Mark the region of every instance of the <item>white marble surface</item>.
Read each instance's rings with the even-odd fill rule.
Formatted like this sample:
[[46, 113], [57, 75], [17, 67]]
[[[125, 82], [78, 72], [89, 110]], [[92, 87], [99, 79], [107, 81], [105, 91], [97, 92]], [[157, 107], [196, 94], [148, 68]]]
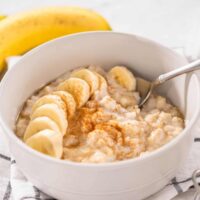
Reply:
[[187, 46], [188, 40], [190, 43], [191, 38], [198, 37], [195, 33], [197, 27], [198, 29], [200, 14], [200, 0], [0, 0], [0, 13], [7, 14], [11, 14], [25, 10], [44, 6], [49, 5], [76, 5], [91, 8], [99, 12], [107, 18], [111, 24], [114, 30], [119, 31], [133, 33], [145, 36], [158, 41], [170, 47], [178, 47]]

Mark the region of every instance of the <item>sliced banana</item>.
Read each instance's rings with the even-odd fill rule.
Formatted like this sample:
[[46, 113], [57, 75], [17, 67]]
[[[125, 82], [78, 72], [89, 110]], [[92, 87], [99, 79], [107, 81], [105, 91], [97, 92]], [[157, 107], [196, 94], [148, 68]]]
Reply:
[[76, 102], [78, 108], [79, 108], [85, 104], [88, 100], [90, 96], [90, 90], [89, 86], [87, 82], [79, 78], [74, 78], [72, 77], [61, 83], [59, 85], [57, 89], [62, 91], [66, 91], [70, 93], [74, 98]]
[[108, 86], [106, 81], [104, 77], [98, 73], [96, 72], [94, 72], [98, 78], [99, 82], [99, 87], [98, 88], [101, 92], [103, 89], [103, 91], [107, 90], [107, 88]]
[[61, 158], [63, 151], [63, 146], [62, 144], [63, 140], [61, 134], [56, 132], [52, 130], [46, 129], [47, 130], [43, 130], [37, 133], [26, 140], [26, 144], [32, 148], [40, 152], [53, 157], [57, 158]]
[[52, 104], [45, 104], [39, 107], [33, 112], [31, 116], [31, 120], [35, 119], [36, 118], [45, 116], [53, 120], [59, 126], [60, 130], [60, 131], [64, 136], [65, 134], [68, 126], [68, 122], [66, 118], [66, 114], [63, 109], [59, 108], [58, 105], [54, 104], [50, 103]]
[[34, 104], [32, 108], [32, 113], [39, 107], [45, 104], [50, 104], [52, 103], [58, 105], [61, 109], [66, 110], [66, 106], [64, 101], [58, 96], [56, 95], [49, 94], [47, 95], [46, 95], [38, 99]]
[[115, 66], [117, 67], [113, 67], [109, 72], [109, 73], [118, 83], [119, 84], [123, 87], [130, 91], [134, 91], [136, 88], [136, 80], [133, 74], [125, 67], [119, 66]]
[[76, 103], [74, 97], [69, 93], [65, 91], [57, 91], [52, 94], [57, 95], [65, 102], [66, 106], [66, 110], [68, 118], [69, 118], [73, 117], [76, 110]]
[[86, 81], [90, 87], [90, 93], [93, 94], [95, 90], [96, 91], [98, 89], [99, 85], [98, 77], [91, 71], [87, 69], [80, 69], [82, 70], [75, 71], [70, 75], [73, 77], [74, 77], [82, 79]]
[[33, 135], [42, 130], [47, 129], [53, 130], [60, 133], [62, 135], [60, 131], [59, 126], [55, 123], [57, 122], [55, 122], [48, 117], [38, 117], [31, 121], [30, 122], [25, 131], [24, 137], [24, 141], [25, 141]]

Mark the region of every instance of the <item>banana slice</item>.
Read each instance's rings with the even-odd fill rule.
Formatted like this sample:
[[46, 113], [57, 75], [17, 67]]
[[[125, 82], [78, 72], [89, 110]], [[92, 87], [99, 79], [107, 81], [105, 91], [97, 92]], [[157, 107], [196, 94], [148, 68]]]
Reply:
[[98, 77], [99, 81], [99, 87], [98, 88], [101, 92], [103, 89], [103, 91], [107, 90], [107, 86], [108, 86], [106, 81], [105, 78], [98, 73], [96, 72], [94, 72], [97, 77]]
[[96, 89], [97, 91], [99, 84], [98, 77], [91, 71], [87, 69], [80, 69], [82, 70], [75, 71], [70, 75], [73, 77], [74, 77], [82, 79], [86, 81], [90, 87], [90, 93], [93, 94]]
[[52, 130], [46, 129], [47, 130], [43, 130], [37, 133], [26, 140], [26, 144], [32, 148], [40, 152], [53, 157], [57, 158], [61, 158], [63, 151], [62, 138], [61, 134], [58, 133]]
[[64, 101], [63, 103], [63, 101], [59, 96], [50, 94], [48, 95], [46, 95], [38, 99], [34, 104], [32, 108], [32, 113], [39, 107], [45, 104], [52, 104], [50, 103], [58, 105], [60, 108], [66, 111], [66, 106]]
[[119, 66], [115, 66], [117, 67], [113, 67], [109, 72], [110, 75], [123, 87], [130, 91], [134, 91], [136, 88], [136, 80], [133, 74], [125, 67]]
[[57, 91], [52, 94], [57, 95], [65, 102], [66, 106], [66, 110], [68, 118], [74, 117], [73, 116], [76, 110], [76, 103], [73, 96], [69, 93], [65, 91]]
[[45, 116], [53, 120], [59, 126], [60, 130], [60, 131], [64, 136], [65, 134], [68, 126], [68, 122], [66, 118], [66, 113], [60, 108], [55, 104], [45, 104], [39, 107], [33, 112], [31, 116], [31, 120], [35, 119], [36, 118]]
[[30, 122], [26, 129], [24, 136], [24, 141], [25, 141], [33, 135], [42, 130], [47, 129], [53, 130], [60, 133], [61, 134], [60, 130], [58, 126], [54, 121], [47, 117], [38, 117], [31, 121]]
[[57, 89], [62, 91], [66, 91], [73, 95], [74, 98], [76, 102], [78, 108], [79, 108], [85, 104], [88, 100], [90, 96], [90, 90], [89, 86], [86, 81], [83, 80], [79, 78], [70, 78], [65, 81], [61, 83], [60, 84]]

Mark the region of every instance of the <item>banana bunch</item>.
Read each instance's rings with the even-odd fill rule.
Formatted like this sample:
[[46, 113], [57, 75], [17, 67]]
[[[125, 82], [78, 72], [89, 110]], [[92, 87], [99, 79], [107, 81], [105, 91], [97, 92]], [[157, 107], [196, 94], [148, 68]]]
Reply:
[[24, 134], [24, 140], [27, 145], [36, 150], [43, 153], [57, 158], [61, 158], [63, 149], [62, 148], [63, 137], [66, 134], [68, 125], [68, 120], [73, 117], [76, 110], [84, 105], [88, 100], [93, 93], [97, 90], [105, 89], [107, 86], [106, 80], [100, 75], [87, 69], [82, 69], [72, 73], [70, 78], [60, 83], [57, 88], [57, 91], [42, 97], [35, 102], [32, 108], [32, 112], [30, 118], [30, 122], [27, 127]]
[[7, 57], [15, 55], [20, 55], [24, 53], [38, 45], [54, 38], [65, 35], [79, 32], [101, 30], [111, 30], [110, 26], [103, 17], [93, 11], [77, 7], [66, 7], [55, 7], [45, 8], [15, 15], [6, 18], [0, 22], [0, 73], [6, 65], [5, 60]]
[[[99, 74], [88, 69], [81, 69], [76, 71], [72, 72], [70, 78], [64, 81], [59, 84], [56, 91], [42, 97], [35, 102], [32, 108], [32, 113], [30, 117], [30, 122], [26, 129], [24, 136], [24, 140], [27, 145], [36, 150], [45, 154], [58, 158], [62, 158], [63, 146], [63, 136], [67, 134], [68, 120], [73, 117], [77, 109], [81, 108], [97, 90], [101, 91], [107, 89], [107, 83], [103, 76]], [[116, 81], [116, 82], [129, 91], [133, 91], [136, 87], [136, 80], [134, 76], [126, 67], [116, 66], [109, 71], [109, 73]]]

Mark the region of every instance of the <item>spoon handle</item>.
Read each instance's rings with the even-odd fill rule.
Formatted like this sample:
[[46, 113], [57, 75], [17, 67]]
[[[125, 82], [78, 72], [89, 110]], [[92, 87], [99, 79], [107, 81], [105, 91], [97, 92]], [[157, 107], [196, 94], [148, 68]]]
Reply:
[[163, 74], [158, 77], [155, 81], [156, 85], [163, 83], [166, 81], [183, 74], [191, 72], [196, 70], [200, 70], [200, 59], [197, 60], [186, 65], [182, 67], [169, 72]]

